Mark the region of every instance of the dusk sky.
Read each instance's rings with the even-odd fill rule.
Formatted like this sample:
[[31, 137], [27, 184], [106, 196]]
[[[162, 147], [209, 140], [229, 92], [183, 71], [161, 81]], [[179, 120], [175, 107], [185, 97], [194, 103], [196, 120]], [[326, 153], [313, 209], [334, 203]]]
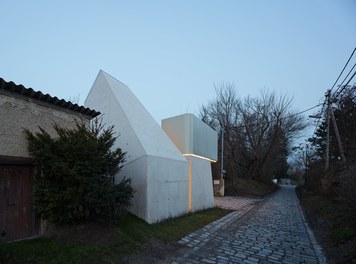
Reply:
[[[239, 96], [258, 95], [261, 90], [272, 90], [294, 97], [294, 109], [300, 111], [314, 106], [322, 101], [326, 90], [332, 86], [356, 44], [356, 0], [246, 1], [134, 1], [35, 1], [2, 0], [1, 4], [0, 27], [0, 77], [63, 99], [79, 97], [79, 104], [83, 103], [100, 69], [105, 71], [128, 86], [152, 115], [158, 123], [164, 118], [188, 112], [198, 114], [199, 106], [214, 98], [214, 83], [234, 82]], [[354, 55], [351, 65], [356, 62]]]

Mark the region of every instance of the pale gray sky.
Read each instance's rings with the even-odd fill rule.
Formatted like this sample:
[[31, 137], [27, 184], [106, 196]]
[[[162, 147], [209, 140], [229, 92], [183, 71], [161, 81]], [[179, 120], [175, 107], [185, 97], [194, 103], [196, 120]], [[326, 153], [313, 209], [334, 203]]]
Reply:
[[275, 90], [293, 96], [295, 108], [300, 111], [318, 104], [327, 89], [331, 87], [356, 44], [356, 0], [336, 1], [332, 0], [296, 1], [286, 0], [256, 1], [214, 0], [200, 1], [108, 1], [91, 0], [87, 1], [3, 0], [1, 4], [0, 27], [0, 77], [64, 99], [80, 96], [79, 103], [83, 103], [100, 68], [130, 87], [139, 99], [158, 122], [162, 119], [187, 112], [198, 114], [198, 107], [214, 97], [213, 83], [234, 82], [240, 96], [257, 95], [261, 89]]

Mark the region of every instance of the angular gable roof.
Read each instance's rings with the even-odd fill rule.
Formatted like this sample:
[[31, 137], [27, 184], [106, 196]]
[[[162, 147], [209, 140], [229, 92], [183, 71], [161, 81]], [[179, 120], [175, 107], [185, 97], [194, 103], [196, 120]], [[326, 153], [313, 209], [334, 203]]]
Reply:
[[85, 101], [85, 106], [93, 107], [104, 113], [103, 119], [104, 123], [116, 125], [113, 130], [121, 136], [119, 142], [128, 142], [129, 148], [125, 145], [117, 147], [130, 151], [126, 161], [129, 162], [145, 155], [183, 161], [186, 161], [182, 154], [142, 104], [133, 93], [130, 88], [102, 70], [101, 69]]
[[45, 104], [46, 106], [56, 108], [60, 110], [70, 110], [93, 118], [101, 114], [99, 112], [83, 106], [79, 106], [78, 104], [74, 104], [68, 101], [54, 97], [48, 94], [43, 94], [42, 92], [33, 90], [32, 88], [25, 88], [22, 84], [18, 85], [11, 81], [7, 83], [4, 79], [0, 78], [0, 94], [3, 94], [19, 98], [26, 100], [30, 100], [35, 103], [43, 105]]

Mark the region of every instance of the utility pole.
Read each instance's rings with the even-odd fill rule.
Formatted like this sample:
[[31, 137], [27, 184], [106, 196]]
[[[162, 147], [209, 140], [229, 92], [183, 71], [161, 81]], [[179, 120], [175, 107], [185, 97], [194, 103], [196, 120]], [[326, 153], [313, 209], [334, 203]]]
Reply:
[[305, 150], [305, 169], [307, 172], [309, 164], [308, 147], [308, 144], [305, 144], [306, 149]]
[[344, 163], [342, 164], [346, 164], [346, 158], [344, 153], [342, 144], [340, 136], [337, 125], [333, 110], [331, 109], [330, 108], [331, 120], [332, 120], [335, 133], [337, 140], [339, 150], [342, 162]]
[[222, 128], [221, 133], [221, 180], [223, 179], [224, 169], [224, 128]]
[[329, 158], [330, 140], [330, 102], [331, 90], [328, 90], [326, 94], [327, 108], [326, 116], [327, 126], [326, 147], [326, 152], [325, 167], [325, 171], [327, 171], [329, 167]]
[[224, 196], [224, 188], [225, 190], [224, 182], [224, 151], [224, 129], [222, 126], [221, 131], [221, 175], [219, 187], [219, 192], [221, 196]]

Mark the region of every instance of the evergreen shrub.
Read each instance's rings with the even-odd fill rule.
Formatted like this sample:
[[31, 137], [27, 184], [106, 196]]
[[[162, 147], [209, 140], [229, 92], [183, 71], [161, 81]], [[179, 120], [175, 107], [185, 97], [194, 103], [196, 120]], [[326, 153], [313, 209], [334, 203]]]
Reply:
[[123, 178], [117, 185], [115, 181], [115, 176], [120, 170], [127, 154], [119, 148], [113, 150], [112, 148], [117, 137], [114, 137], [113, 127], [104, 130], [100, 121], [95, 120], [90, 127], [83, 122], [76, 122], [76, 127], [72, 129], [63, 128], [56, 124], [52, 125], [58, 136], [53, 138], [43, 128], [39, 127], [39, 132], [33, 133], [26, 129], [25, 130], [29, 153], [34, 159], [38, 169], [38, 174], [35, 179], [34, 201], [36, 210], [42, 217], [53, 223], [70, 223], [88, 220], [103, 220], [114, 219], [128, 209], [134, 194], [130, 179]]

